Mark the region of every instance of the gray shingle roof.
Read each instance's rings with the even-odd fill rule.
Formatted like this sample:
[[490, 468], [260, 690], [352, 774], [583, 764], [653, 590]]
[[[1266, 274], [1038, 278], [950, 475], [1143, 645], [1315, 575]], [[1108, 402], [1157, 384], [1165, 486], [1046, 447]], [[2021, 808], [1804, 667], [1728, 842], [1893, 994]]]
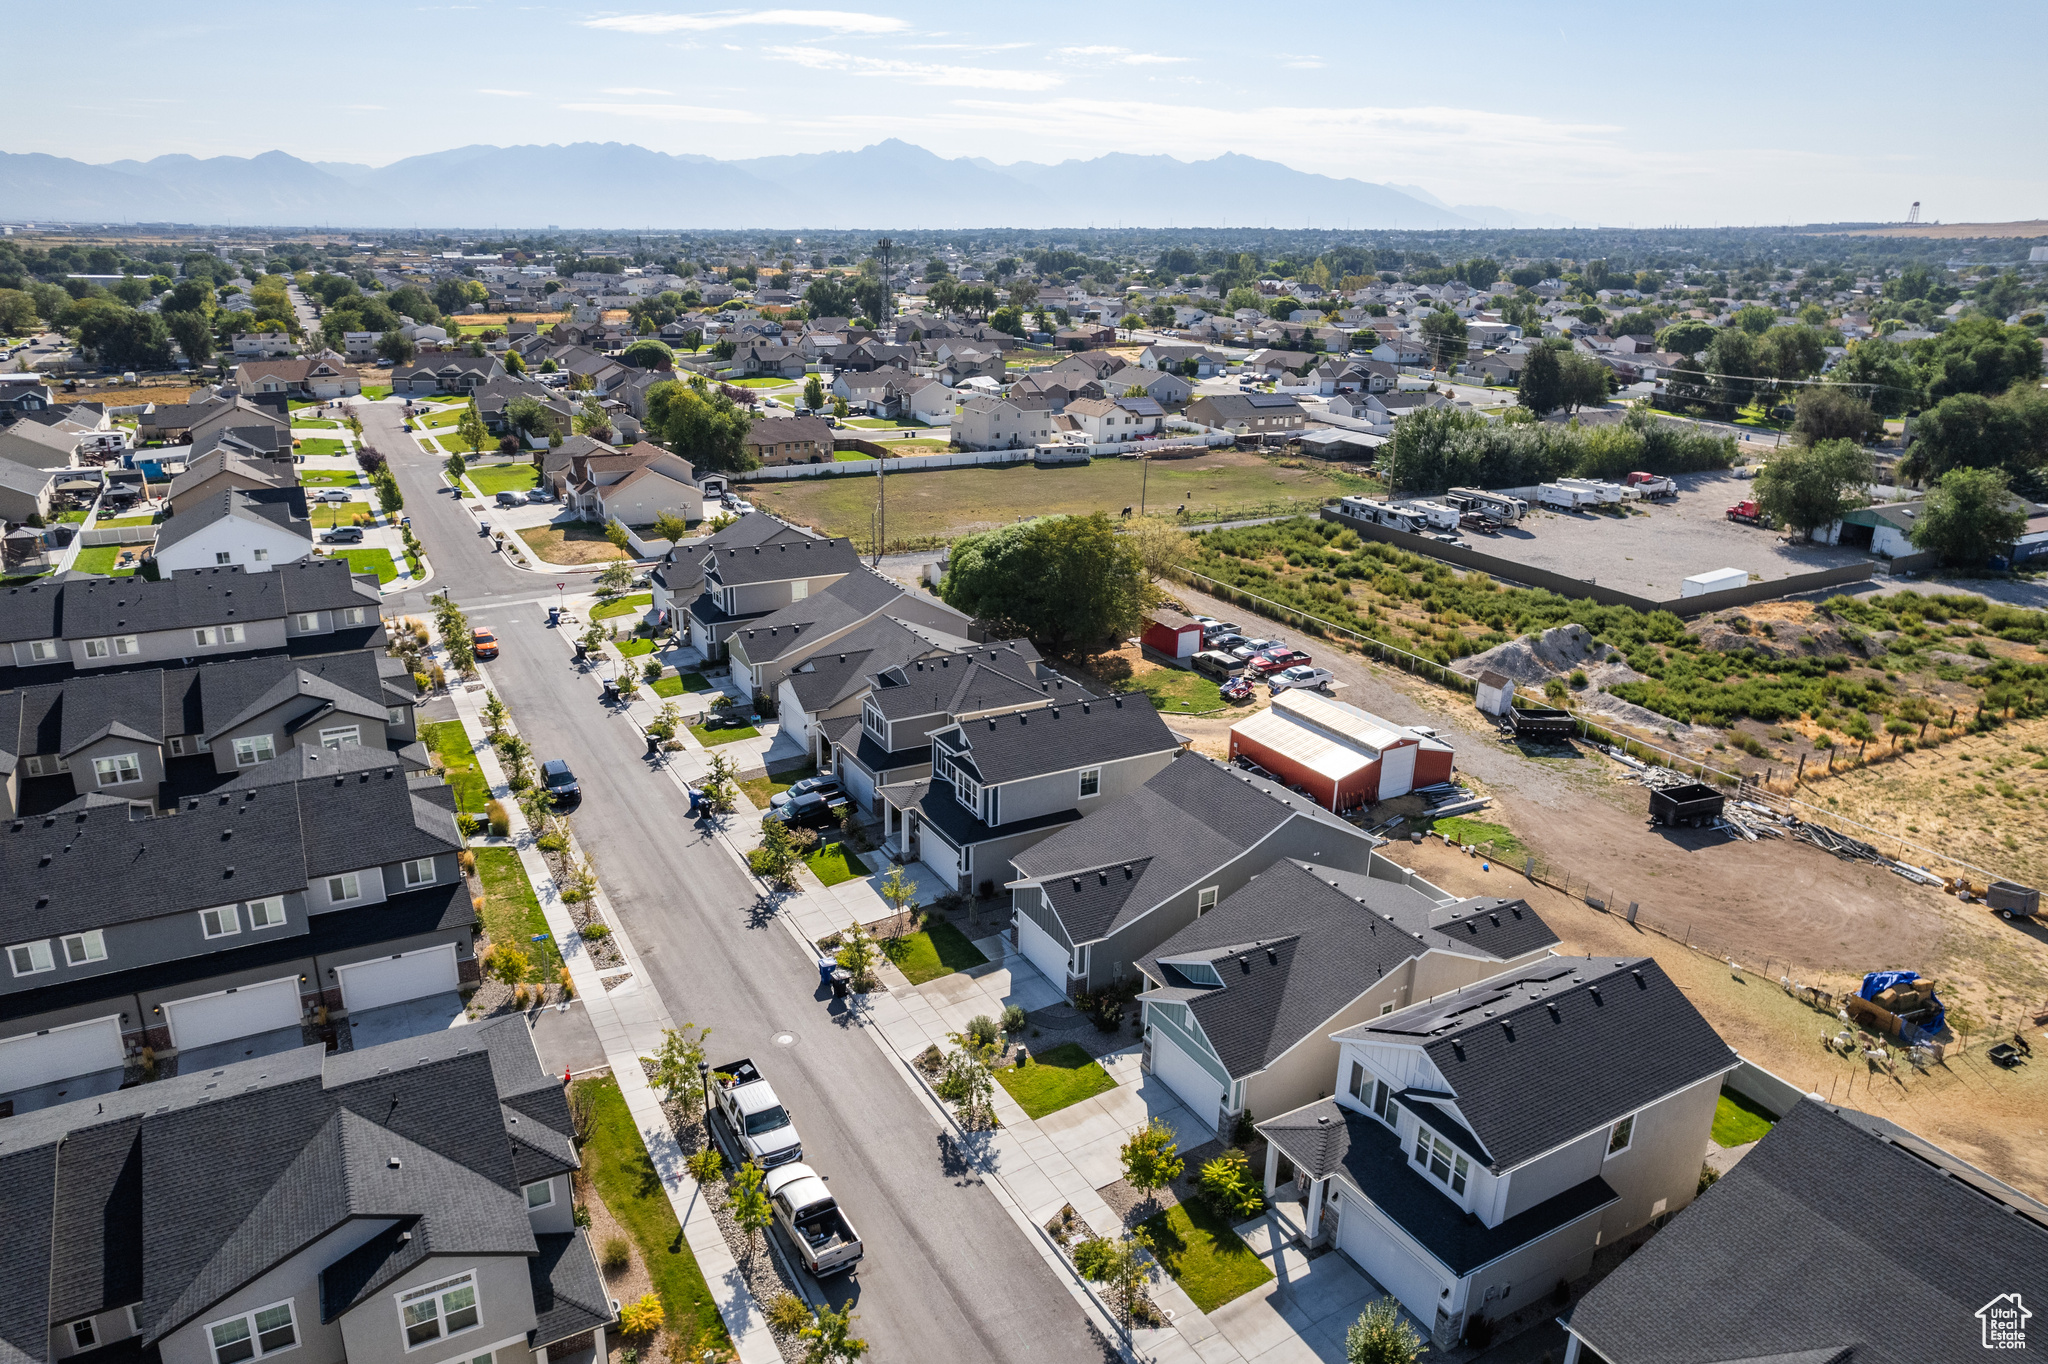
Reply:
[[[1281, 859], [1139, 962], [1148, 977], [1169, 985], [1185, 985], [1165, 959], [1208, 961], [1217, 971], [1223, 986], [1199, 990], [1186, 1001], [1233, 1079], [1253, 1074], [1328, 1025], [1333, 1017], [1392, 970], [1425, 952], [1450, 946], [1467, 953], [1504, 959], [1556, 943], [1558, 939], [1524, 902], [1490, 902], [1493, 911], [1470, 915], [1506, 941], [1489, 945], [1479, 933], [1457, 928], [1458, 940], [1431, 927], [1438, 909], [1431, 897], [1404, 885]], [[1494, 918], [1513, 927], [1503, 933]]]
[[580, 1229], [573, 1233], [553, 1233], [536, 1236], [537, 1253], [527, 1261], [537, 1323], [530, 1342], [538, 1348], [609, 1323], [613, 1316], [608, 1295], [588, 1245], [587, 1232]]
[[1049, 700], [1057, 702], [1088, 700], [1093, 694], [1074, 682], [1056, 676], [1040, 677], [1038, 651], [1026, 641], [1005, 641], [876, 670], [873, 680], [874, 704], [887, 720], [934, 714], [963, 715]]
[[1883, 1119], [1810, 1100], [1801, 1100], [1739, 1164], [1585, 1297], [1572, 1312], [1571, 1328], [1613, 1364], [1706, 1364], [1751, 1359], [1956, 1362], [1985, 1358], [1976, 1312], [1996, 1295], [2048, 1284], [2048, 1209]]
[[728, 642], [743, 649], [748, 660], [757, 664], [781, 658], [809, 642], [847, 629], [878, 614], [906, 593], [902, 586], [858, 565], [845, 576], [813, 595], [778, 610], [731, 634]]
[[1739, 1059], [1652, 959], [1552, 958], [1343, 1031], [1340, 1038], [1419, 1044], [1447, 1080], [1466, 1124], [1486, 1149], [1495, 1172], [1501, 1172], [1695, 1083], [1734, 1068]]
[[960, 732], [983, 782], [993, 785], [1177, 749], [1180, 743], [1160, 718], [1149, 697], [1135, 693], [1045, 707], [964, 722]]
[[860, 565], [860, 555], [846, 539], [821, 540], [808, 537], [779, 537], [747, 546], [722, 545], [711, 552], [718, 581], [726, 587], [854, 572]]
[[156, 552], [167, 549], [227, 518], [270, 524], [311, 538], [311, 524], [308, 519], [303, 489], [292, 487], [253, 492], [241, 489], [228, 489], [216, 496], [204, 497], [162, 524], [155, 545]]
[[687, 602], [703, 590], [703, 564], [710, 555], [719, 550], [746, 548], [773, 542], [815, 538], [808, 532], [761, 512], [748, 512], [733, 524], [701, 541], [674, 546], [654, 574], [671, 594]]

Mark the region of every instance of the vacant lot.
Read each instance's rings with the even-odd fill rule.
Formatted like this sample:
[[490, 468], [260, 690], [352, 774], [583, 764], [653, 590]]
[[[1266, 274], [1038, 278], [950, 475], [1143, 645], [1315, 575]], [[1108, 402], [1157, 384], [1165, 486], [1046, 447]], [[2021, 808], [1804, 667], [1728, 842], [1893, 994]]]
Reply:
[[[1314, 508], [1327, 498], [1371, 487], [1363, 480], [1334, 472], [1322, 464], [1229, 451], [1185, 460], [1162, 460], [1148, 461], [1099, 458], [1086, 466], [1042, 468], [1032, 464], [919, 471], [892, 467], [888, 480], [888, 533], [892, 542], [952, 538], [1038, 515], [1103, 511], [1111, 515], [1140, 504], [1142, 484], [1147, 507], [1169, 513], [1183, 503], [1191, 514], [1213, 520], [1218, 513], [1256, 515]], [[875, 477], [844, 477], [754, 484], [747, 496], [766, 510], [833, 535], [866, 540], [877, 493]]]
[[498, 492], [514, 491], [525, 492], [537, 487], [538, 471], [532, 463], [522, 461], [517, 463], [473, 464], [468, 467], [468, 476], [482, 495], [493, 496]]
[[628, 558], [627, 553], [613, 545], [595, 528], [580, 524], [561, 526], [543, 526], [521, 530], [517, 533], [539, 558], [547, 562], [573, 566]]

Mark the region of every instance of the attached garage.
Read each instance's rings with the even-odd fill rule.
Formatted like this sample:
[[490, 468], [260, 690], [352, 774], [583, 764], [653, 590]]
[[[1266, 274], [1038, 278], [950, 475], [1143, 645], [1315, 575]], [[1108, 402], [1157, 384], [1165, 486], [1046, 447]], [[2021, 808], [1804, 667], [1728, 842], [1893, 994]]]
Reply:
[[276, 980], [163, 1004], [173, 1046], [185, 1049], [300, 1025], [301, 1015], [299, 983], [296, 975]]
[[338, 972], [344, 1005], [351, 1013], [459, 989], [460, 980], [454, 944], [442, 944], [427, 949], [339, 967]]
[[1176, 1094], [1198, 1120], [1215, 1121], [1223, 1109], [1226, 1085], [1179, 1046], [1165, 1027], [1155, 1026], [1153, 1030], [1152, 1068], [1154, 1074]]
[[1020, 911], [1016, 916], [1018, 946], [1023, 955], [1059, 990], [1064, 991], [1067, 985], [1069, 952], [1060, 942], [1028, 916]]
[[962, 869], [961, 852], [948, 841], [927, 821], [919, 819], [917, 825], [917, 844], [919, 860], [935, 872], [948, 890], [958, 889], [961, 883]]
[[0, 1041], [0, 1094], [121, 1067], [124, 1061], [119, 1015], [60, 1027]]
[[1446, 1300], [1440, 1295], [1448, 1285], [1447, 1272], [1411, 1248], [1401, 1234], [1388, 1229], [1377, 1210], [1368, 1211], [1369, 1203], [1346, 1190], [1337, 1236], [1338, 1246], [1372, 1278], [1400, 1301], [1426, 1328], [1435, 1322], [1437, 1312]]

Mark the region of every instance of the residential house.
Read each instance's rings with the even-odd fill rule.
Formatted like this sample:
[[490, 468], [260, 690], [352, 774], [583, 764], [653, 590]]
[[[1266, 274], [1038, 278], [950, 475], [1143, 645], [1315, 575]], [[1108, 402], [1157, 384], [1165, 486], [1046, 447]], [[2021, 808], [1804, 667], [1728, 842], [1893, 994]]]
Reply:
[[[494, 435], [503, 435], [513, 431], [506, 409], [513, 401], [524, 398], [536, 401], [553, 413], [560, 430], [569, 431], [579, 406], [546, 385], [534, 380], [507, 375], [487, 381], [470, 391], [470, 397], [487, 429]], [[634, 415], [644, 418], [644, 407]]]
[[1589, 1271], [1596, 1250], [1683, 1209], [1694, 1199], [1723, 1078], [1742, 1064], [1653, 959], [1550, 957], [1338, 1031], [1339, 1059], [1324, 1098], [1256, 1124], [1269, 1141], [1266, 1187], [1302, 1204], [1307, 1241], [1332, 1243], [1413, 1314], [1437, 1348], [1452, 1348], [1473, 1320], [1510, 1314]]
[[37, 373], [9, 373], [0, 376], [0, 423], [11, 422], [24, 415], [45, 411], [53, 405], [54, 398], [51, 386]]
[[393, 367], [391, 375], [391, 391], [397, 395], [430, 395], [439, 393], [462, 395], [507, 377], [502, 361], [494, 355], [474, 356], [463, 353], [439, 353], [417, 357], [415, 361]]
[[[1522, 898], [1449, 900], [1421, 887], [1295, 857], [1276, 860], [1136, 962], [1144, 981], [1145, 1066], [1228, 1144], [1244, 1113], [1287, 1113], [1329, 1093], [1340, 1053], [1332, 1034], [1410, 1003], [1461, 988], [1547, 957], [1560, 940]], [[1120, 867], [1095, 871], [1094, 897], [1112, 896]], [[1077, 905], [1091, 888], [1065, 898]], [[1147, 873], [1134, 867], [1131, 883]]]
[[539, 485], [548, 488], [556, 498], [569, 498], [571, 489], [570, 477], [576, 459], [588, 456], [606, 456], [620, 453], [615, 446], [586, 435], [573, 434], [558, 439], [537, 453]]
[[224, 445], [189, 459], [184, 472], [172, 478], [169, 489], [169, 501], [173, 513], [194, 509], [199, 503], [230, 489], [263, 490], [297, 486], [296, 469], [287, 456], [284, 460], [257, 459]]
[[[893, 618], [885, 612], [812, 652], [782, 677], [776, 689], [777, 710], [783, 734], [803, 744], [820, 771], [833, 770], [834, 735], [857, 732], [860, 709], [875, 686], [875, 679], [901, 667], [948, 658], [966, 665], [971, 653], [928, 627]], [[992, 659], [1012, 655], [1028, 667], [1037, 667], [1038, 654], [1028, 641], [1015, 640], [973, 646]], [[863, 805], [872, 810], [872, 781]]]
[[671, 590], [694, 572], [698, 594], [690, 599], [672, 598], [682, 611], [682, 625], [693, 643], [708, 659], [722, 656], [734, 631], [805, 600], [860, 568], [860, 556], [849, 540], [820, 538], [785, 526], [774, 518], [752, 513], [700, 546], [679, 547], [671, 554]]
[[234, 338], [232, 354], [239, 359], [265, 359], [283, 357], [295, 357], [298, 353], [298, 343], [287, 333], [282, 331], [266, 332], [241, 333]]
[[834, 430], [821, 418], [812, 415], [759, 419], [753, 422], [744, 441], [745, 448], [761, 465], [831, 462], [834, 450]]
[[686, 460], [644, 440], [621, 452], [607, 450], [574, 456], [564, 477], [567, 505], [598, 521], [617, 520], [630, 527], [648, 527], [663, 514], [675, 515], [692, 524], [703, 520], [705, 493], [697, 482], [694, 467]]
[[1250, 357], [1246, 363], [1246, 370], [1268, 379], [1276, 380], [1293, 375], [1302, 375], [1311, 372], [1323, 357], [1314, 352], [1282, 349], [1265, 349]]
[[1230, 728], [1230, 758], [1249, 759], [1292, 788], [1303, 791], [1325, 807], [1343, 814], [1449, 780], [1455, 756], [1450, 745], [1433, 734], [1405, 727], [1310, 690], [1297, 688], [1274, 695], [1270, 708], [1244, 717]]
[[1107, 396], [1104, 383], [1093, 379], [1085, 379], [1070, 372], [1055, 376], [1050, 375], [1050, 371], [1037, 371], [1020, 378], [1010, 385], [1006, 396], [1017, 403], [1041, 405], [1053, 414], [1062, 414], [1069, 403], [1081, 398], [1101, 398]]
[[[1568, 1315], [1564, 1364], [1686, 1364], [1706, 1360], [1828, 1360], [1848, 1364], [1906, 1358], [1951, 1364], [1983, 1358], [1987, 1349], [2022, 1349], [2031, 1313], [2019, 1286], [2048, 1282], [2048, 1207], [1920, 1136], [1877, 1116], [1807, 1098], [1800, 1098], [1734, 1168], [1585, 1295]], [[1896, 1242], [1906, 1227], [1921, 1245], [1939, 1250], [1927, 1255], [1902, 1254]]]
[[1134, 388], [1140, 390], [1145, 397], [1164, 408], [1181, 406], [1193, 395], [1195, 384], [1182, 375], [1164, 371], [1144, 370], [1137, 367], [1129, 367], [1113, 375], [1106, 385], [1121, 396], [1131, 396], [1129, 391]]
[[1053, 413], [1049, 406], [1034, 405], [1044, 400], [975, 396], [961, 400], [951, 418], [952, 445], [964, 450], [1027, 449], [1051, 439]]
[[235, 368], [234, 383], [238, 393], [283, 393], [294, 400], [329, 399], [360, 394], [361, 386], [357, 374], [342, 357], [330, 351], [322, 351], [306, 357], [244, 361]]
[[244, 430], [262, 426], [274, 427], [289, 440], [290, 419], [288, 408], [289, 396], [285, 391], [252, 396], [244, 395], [206, 405], [203, 409], [189, 410], [184, 433], [188, 444], [197, 444], [224, 430]]
[[9, 460], [0, 460], [0, 524], [22, 525], [31, 521], [46, 521], [52, 512], [57, 476], [53, 471], [37, 469]]
[[1163, 415], [1157, 403], [1148, 398], [1081, 399], [1068, 404], [1064, 416], [1094, 444], [1111, 444], [1135, 440], [1155, 434]]
[[1240, 435], [1265, 435], [1301, 430], [1306, 422], [1306, 413], [1294, 398], [1285, 394], [1201, 394], [1191, 400], [1185, 414], [1189, 420]]
[[921, 382], [914, 378], [907, 381], [908, 391], [903, 401], [902, 413], [932, 426], [944, 426], [951, 422], [957, 395], [943, 383], [937, 380], [926, 380]]
[[931, 347], [933, 373], [942, 384], [952, 387], [976, 377], [988, 377], [1000, 382], [1006, 379], [1007, 363], [1001, 351], [947, 339]]
[[774, 376], [801, 380], [806, 371], [805, 357], [798, 347], [782, 344], [778, 342], [758, 342], [738, 347], [730, 363], [737, 374], [743, 377]]
[[1192, 363], [1195, 367], [1193, 378], [1207, 378], [1218, 372], [1221, 363], [1219, 358], [1203, 346], [1183, 343], [1155, 342], [1142, 349], [1137, 366], [1146, 369], [1185, 374], [1187, 366]]
[[[706, 596], [704, 565], [719, 549], [749, 547], [781, 540], [814, 539], [813, 534], [764, 513], [749, 512], [722, 530], [706, 538], [673, 546], [651, 574], [652, 613], [658, 622], [687, 635], [691, 645], [710, 658], [716, 645], [713, 626], [706, 620], [692, 620], [688, 608]], [[715, 602], [707, 599], [703, 604], [708, 615], [715, 615]]]
[[[723, 584], [737, 604], [777, 597], [787, 588], [789, 604], [740, 622], [726, 636], [732, 680], [748, 694], [774, 697], [782, 680], [805, 661], [872, 621], [888, 617], [925, 633], [943, 647], [962, 648], [979, 633], [971, 619], [928, 594], [914, 591], [854, 560], [851, 567], [828, 579], [848, 542], [808, 540], [761, 547], [757, 553], [718, 556], [707, 568], [707, 578]], [[765, 578], [786, 573], [806, 576]]]
[[903, 373], [888, 369], [867, 373], [843, 370], [837, 374], [830, 388], [832, 394], [846, 401], [850, 410], [877, 418], [892, 419], [901, 415], [904, 398], [909, 386]]
[[63, 424], [52, 426], [31, 418], [16, 421], [0, 429], [0, 459], [24, 467], [37, 470], [69, 468], [75, 466], [82, 433]]
[[1107, 384], [1116, 372], [1131, 366], [1120, 356], [1105, 352], [1084, 352], [1066, 356], [1056, 364], [1033, 372], [1044, 379], [1068, 378], [1077, 383], [1095, 381]]
[[1394, 365], [1421, 365], [1428, 362], [1430, 354], [1429, 348], [1418, 339], [1398, 338], [1384, 338], [1368, 352], [1372, 359]]
[[241, 426], [218, 425], [195, 437], [184, 452], [188, 464], [211, 454], [223, 453], [261, 464], [278, 466], [278, 472], [296, 481], [293, 438], [288, 427], [265, 422], [253, 425]]
[[111, 1358], [219, 1363], [305, 1350], [305, 1358], [366, 1362], [456, 1352], [483, 1364], [517, 1364], [604, 1350], [612, 1304], [572, 1200], [578, 1136], [559, 1078], [546, 1074], [522, 1019], [505, 1018], [348, 1052], [309, 1046], [254, 1058], [219, 1056], [155, 1084], [92, 1094], [7, 1122], [0, 1143], [9, 1237], [0, 1265], [11, 1286], [4, 1335], [8, 1357], [22, 1361]]
[[254, 491], [231, 487], [193, 504], [161, 525], [150, 555], [160, 575], [211, 566], [239, 565], [254, 573], [309, 557], [313, 551], [312, 530], [302, 489], [295, 486]]
[[220, 400], [184, 404], [151, 404], [138, 418], [137, 441], [179, 441], [185, 436], [193, 420], [206, 416]]

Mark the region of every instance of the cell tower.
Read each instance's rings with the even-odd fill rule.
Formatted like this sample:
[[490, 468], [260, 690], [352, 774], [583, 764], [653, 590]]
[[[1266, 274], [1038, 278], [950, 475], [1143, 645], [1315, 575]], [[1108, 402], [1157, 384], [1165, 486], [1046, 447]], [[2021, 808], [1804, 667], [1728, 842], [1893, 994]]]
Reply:
[[1906, 222], [1909, 224], [1916, 224], [1920, 222], [1920, 212], [1921, 206], [1919, 201], [1914, 201], [1911, 206]]

